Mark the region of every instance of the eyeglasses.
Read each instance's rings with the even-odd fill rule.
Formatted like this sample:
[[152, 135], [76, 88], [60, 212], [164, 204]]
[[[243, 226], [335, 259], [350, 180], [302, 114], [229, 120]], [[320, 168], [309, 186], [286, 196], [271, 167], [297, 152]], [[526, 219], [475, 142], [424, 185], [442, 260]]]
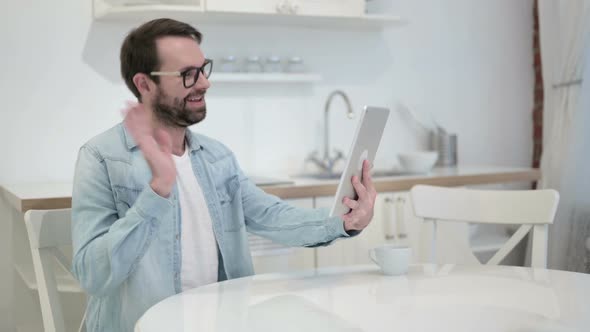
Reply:
[[199, 73], [201, 73], [207, 78], [209, 78], [212, 70], [213, 61], [210, 59], [206, 59], [201, 67], [190, 67], [182, 71], [166, 72], [155, 71], [150, 73], [151, 76], [181, 76], [183, 79], [183, 84], [185, 88], [189, 88], [195, 85], [198, 81]]

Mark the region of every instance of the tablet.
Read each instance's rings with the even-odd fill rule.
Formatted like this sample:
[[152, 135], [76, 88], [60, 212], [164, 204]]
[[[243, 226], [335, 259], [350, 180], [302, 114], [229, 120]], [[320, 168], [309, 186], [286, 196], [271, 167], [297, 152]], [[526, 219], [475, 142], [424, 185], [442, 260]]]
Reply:
[[388, 108], [365, 106], [362, 113], [361, 118], [357, 126], [344, 171], [341, 176], [332, 208], [329, 216], [341, 216], [349, 212], [350, 208], [343, 204], [342, 201], [346, 196], [354, 200], [358, 198], [351, 181], [353, 176], [357, 175], [362, 183], [362, 168], [363, 160], [368, 160], [372, 165], [390, 112]]

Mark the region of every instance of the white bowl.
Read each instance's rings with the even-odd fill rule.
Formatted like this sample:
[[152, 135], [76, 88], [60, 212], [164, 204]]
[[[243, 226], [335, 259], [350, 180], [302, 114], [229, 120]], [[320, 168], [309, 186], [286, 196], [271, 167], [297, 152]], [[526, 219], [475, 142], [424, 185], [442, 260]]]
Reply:
[[436, 162], [438, 157], [438, 152], [434, 151], [413, 151], [415, 152], [400, 153], [398, 157], [401, 166], [404, 171], [412, 173], [424, 173], [428, 172], [432, 169]]

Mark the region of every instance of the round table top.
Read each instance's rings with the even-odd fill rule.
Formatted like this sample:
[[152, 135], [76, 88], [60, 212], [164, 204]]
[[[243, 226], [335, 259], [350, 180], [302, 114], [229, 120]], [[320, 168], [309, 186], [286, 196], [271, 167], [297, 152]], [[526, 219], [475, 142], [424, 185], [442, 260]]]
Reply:
[[376, 266], [360, 266], [318, 269], [293, 273], [259, 275], [212, 284], [169, 297], [149, 309], [136, 324], [136, 332], [167, 331], [231, 332], [240, 331], [272, 332], [283, 331], [327, 332], [332, 331], [474, 331], [590, 331], [590, 275], [561, 271], [504, 266], [414, 265], [404, 276], [384, 276]]

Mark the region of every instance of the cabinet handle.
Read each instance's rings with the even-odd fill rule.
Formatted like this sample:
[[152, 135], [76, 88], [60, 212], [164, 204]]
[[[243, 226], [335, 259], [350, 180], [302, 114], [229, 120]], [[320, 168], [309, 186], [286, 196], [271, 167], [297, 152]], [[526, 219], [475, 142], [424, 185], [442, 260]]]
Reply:
[[395, 235], [395, 221], [392, 219], [395, 218], [394, 210], [395, 208], [394, 200], [387, 196], [384, 200], [384, 212], [383, 210], [384, 220], [383, 229], [385, 237], [385, 240], [395, 240], [396, 236]]
[[395, 204], [397, 228], [398, 232], [398, 237], [401, 239], [407, 238], [407, 234], [405, 228], [404, 212], [406, 200], [403, 196], [398, 196], [396, 199]]

